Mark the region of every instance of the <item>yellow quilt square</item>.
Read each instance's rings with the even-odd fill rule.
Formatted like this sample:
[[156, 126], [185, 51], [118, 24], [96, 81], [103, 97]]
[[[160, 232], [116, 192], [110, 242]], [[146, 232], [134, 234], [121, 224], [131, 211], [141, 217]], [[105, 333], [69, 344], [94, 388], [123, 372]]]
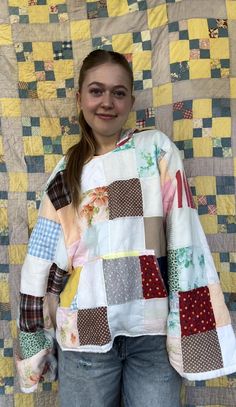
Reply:
[[211, 118], [212, 116], [212, 100], [210, 99], [196, 99], [194, 100], [193, 101], [193, 118]]
[[26, 192], [28, 187], [28, 177], [26, 173], [21, 173], [17, 172], [17, 173], [10, 172], [9, 175], [9, 187], [11, 192]]
[[177, 141], [188, 140], [192, 139], [193, 128], [193, 124], [192, 120], [182, 119], [183, 120], [178, 120], [174, 121], [173, 126], [173, 137], [174, 141]]
[[57, 97], [56, 89], [56, 85], [55, 82], [49, 81], [44, 81], [46, 82], [41, 81], [37, 83], [37, 90], [38, 98], [41, 99], [53, 99]]
[[8, 247], [8, 251], [9, 259], [10, 264], [16, 264], [20, 265], [23, 264], [26, 255], [27, 249], [27, 245], [23, 245], [23, 244], [21, 245], [11, 245]]
[[234, 158], [234, 177], [236, 177], [236, 158]]
[[215, 137], [230, 137], [231, 135], [231, 118], [229, 117], [218, 117], [212, 119], [212, 136]]
[[236, 7], [235, 0], [226, 0], [226, 6], [228, 19], [236, 19]]
[[171, 83], [167, 83], [167, 84], [162, 85], [153, 88], [153, 106], [156, 107], [162, 106], [165, 105], [172, 104], [172, 85]]
[[210, 59], [194, 59], [196, 60], [191, 60], [189, 61], [190, 79], [209, 78], [211, 77], [211, 70]]
[[168, 23], [167, 11], [166, 4], [162, 4], [152, 8], [151, 8], [147, 10], [148, 16], [147, 14], [148, 20], [148, 25], [149, 29], [153, 29], [159, 27]]
[[20, 62], [18, 65], [18, 69], [19, 81], [26, 82], [32, 82], [36, 80], [35, 70], [34, 63], [32, 62]]
[[14, 7], [18, 7], [22, 8], [28, 6], [29, 0], [8, 0], [9, 7], [10, 6]]
[[12, 320], [10, 321], [9, 322], [11, 335], [13, 339], [17, 339], [18, 337], [18, 329], [17, 325], [16, 320]]
[[17, 407], [23, 407], [21, 406], [28, 407], [33, 407], [34, 405], [34, 403], [33, 394], [27, 394], [18, 393], [14, 394], [14, 406]]
[[[58, 5], [59, 4], [66, 4], [67, 0], [56, 0], [56, 4]], [[50, 5], [55, 5], [55, 0], [47, 0], [47, 4]], [[88, 0], [87, 1], [88, 3]]]
[[217, 215], [235, 215], [235, 196], [233, 195], [217, 195], [216, 199], [217, 205]]
[[[227, 38], [210, 38], [210, 55], [211, 59], [228, 59], [229, 57], [229, 39]], [[235, 6], [236, 8], [236, 3]]]
[[40, 118], [40, 124], [41, 132], [42, 136], [46, 136], [55, 137], [59, 136], [61, 133], [61, 128], [59, 118], [49, 117], [44, 117]]
[[34, 208], [28, 208], [28, 221], [29, 229], [32, 230], [36, 223], [38, 215], [38, 209]]
[[54, 61], [54, 72], [56, 81], [64, 80], [66, 79], [73, 78], [74, 76], [74, 65], [73, 60], [56, 60], [58, 61]]
[[236, 285], [236, 273], [232, 272], [221, 272], [220, 275], [220, 279], [221, 287], [223, 291], [224, 292], [228, 292], [228, 293], [232, 292], [232, 287], [235, 287]]
[[212, 143], [212, 139], [208, 137], [204, 137], [206, 138], [193, 138], [193, 143], [194, 157], [212, 157], [213, 150]]
[[128, 13], [129, 12], [129, 8], [127, 2], [127, 0], [107, 0], [107, 8], [109, 17], [112, 17], [124, 15]]
[[42, 138], [39, 136], [35, 136], [31, 137], [23, 137], [24, 143], [24, 151], [25, 155], [36, 156], [43, 155], [43, 147]]
[[3, 143], [2, 136], [0, 136], [0, 156], [3, 156]]
[[88, 20], [81, 20], [77, 21], [71, 21], [70, 25], [71, 31], [71, 39], [74, 40], [86, 40], [90, 39], [91, 35], [90, 28], [90, 21]]
[[132, 128], [136, 127], [136, 116], [135, 112], [131, 111], [129, 114], [129, 115], [124, 127], [128, 129], [128, 128]]
[[2, 98], [0, 101], [2, 116], [9, 117], [17, 117], [21, 115], [20, 102], [20, 100], [15, 98]]
[[[9, 301], [9, 286], [8, 281], [5, 281], [1, 279], [0, 282], [0, 294], [1, 302], [4, 303], [8, 303]], [[2, 371], [1, 372], [2, 374]]]
[[113, 49], [114, 51], [126, 54], [128, 53], [132, 53], [133, 49], [133, 40], [132, 35], [131, 33], [127, 33], [125, 34], [121, 34], [113, 35], [112, 38], [112, 43]]
[[47, 154], [49, 155], [45, 155], [44, 159], [45, 165], [45, 172], [52, 172], [56, 165], [62, 157], [61, 155], [51, 154]]
[[230, 78], [230, 88], [231, 98], [236, 98], [236, 78]]
[[80, 135], [65, 135], [67, 136], [62, 136], [61, 141], [61, 143], [63, 154], [65, 154], [69, 148], [79, 142], [80, 137], [78, 136]]
[[49, 9], [48, 5], [38, 5], [36, 6], [32, 6], [28, 8], [29, 22], [32, 23], [38, 23], [36, 24], [43, 23], [49, 23]]
[[216, 195], [216, 181], [214, 176], [198, 176], [194, 178], [196, 179], [195, 180], [196, 194], [199, 195]]
[[200, 218], [201, 223], [205, 233], [208, 234], [213, 234], [217, 233], [217, 217], [212, 215], [208, 215], [208, 214], [206, 215], [201, 215]]
[[80, 274], [82, 269], [82, 267], [78, 267], [73, 270], [73, 271], [67, 282], [66, 286], [60, 295], [60, 305], [63, 307], [70, 307], [71, 303], [72, 302], [77, 290], [80, 278]]
[[0, 228], [6, 228], [8, 225], [8, 209], [4, 207], [0, 207]]
[[2, 378], [6, 377], [10, 377], [14, 376], [13, 363], [13, 358], [11, 357], [0, 356], [0, 366], [1, 376]]
[[[7, 24], [0, 24], [0, 45], [8, 45], [12, 44], [12, 40], [11, 25]], [[1, 7], [3, 7], [2, 5]]]
[[35, 61], [53, 61], [53, 50], [52, 43], [50, 42], [33, 42], [32, 45], [33, 52], [33, 56]]
[[180, 41], [171, 41], [169, 47], [170, 45], [170, 63], [172, 63], [184, 61], [188, 61], [189, 59], [190, 52], [189, 45], [189, 41], [187, 40], [182, 40]]
[[145, 70], [151, 70], [151, 51], [141, 51], [143, 52], [138, 52], [133, 54], [133, 62], [132, 60], [133, 66], [133, 71], [135, 72]]
[[195, 39], [204, 39], [209, 38], [209, 32], [208, 23], [206, 19], [196, 18], [192, 19], [189, 19], [188, 22], [188, 30], [189, 38], [190, 40]]

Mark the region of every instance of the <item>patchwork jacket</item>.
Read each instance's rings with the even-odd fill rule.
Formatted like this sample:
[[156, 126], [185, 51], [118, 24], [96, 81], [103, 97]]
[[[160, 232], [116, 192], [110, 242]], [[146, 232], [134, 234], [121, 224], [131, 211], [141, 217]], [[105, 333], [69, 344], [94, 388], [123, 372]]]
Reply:
[[73, 209], [65, 178], [66, 164], [64, 158], [60, 161], [49, 180], [42, 201], [37, 222], [30, 238], [27, 255], [22, 270], [20, 294], [19, 338], [21, 353], [17, 363], [22, 391], [33, 392], [42, 378], [46, 374], [45, 380], [52, 380], [55, 376], [56, 363], [53, 352], [53, 308], [56, 312], [56, 339], [63, 350], [94, 352], [106, 352], [111, 349], [114, 338], [118, 335], [129, 336], [167, 334], [167, 346], [170, 362], [180, 375], [190, 380], [204, 380], [236, 372], [236, 343], [229, 315], [220, 286], [218, 276], [198, 216], [184, 171], [179, 151], [166, 135], [156, 130], [147, 130], [139, 133], [126, 131], [114, 150], [104, 155], [95, 157], [84, 166], [82, 177], [82, 200], [77, 210]]

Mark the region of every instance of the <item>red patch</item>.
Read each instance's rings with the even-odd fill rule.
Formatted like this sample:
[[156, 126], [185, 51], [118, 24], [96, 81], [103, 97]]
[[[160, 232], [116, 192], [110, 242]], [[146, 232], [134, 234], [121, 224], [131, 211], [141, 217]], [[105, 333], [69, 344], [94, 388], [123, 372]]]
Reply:
[[184, 292], [179, 292], [180, 319], [182, 336], [187, 336], [199, 333], [206, 332], [210, 330], [215, 329], [216, 325], [215, 319], [210, 298], [209, 290], [207, 286]]
[[142, 281], [143, 295], [145, 299], [160, 298], [167, 297], [167, 293], [160, 271], [155, 256], [145, 255], [139, 257], [140, 261], [142, 277]]

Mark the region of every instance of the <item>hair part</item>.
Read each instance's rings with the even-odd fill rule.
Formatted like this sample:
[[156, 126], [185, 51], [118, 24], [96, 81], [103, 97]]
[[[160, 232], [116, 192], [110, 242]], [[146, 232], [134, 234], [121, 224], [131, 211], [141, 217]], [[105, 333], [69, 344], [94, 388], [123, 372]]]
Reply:
[[[77, 209], [81, 199], [81, 176], [84, 164], [90, 160], [95, 155], [96, 147], [96, 142], [91, 128], [85, 120], [82, 110], [81, 110], [79, 115], [80, 135], [80, 139], [78, 143], [73, 146], [67, 151], [66, 156], [67, 163], [66, 168], [66, 180], [68, 188], [70, 192], [72, 204]], [[133, 72], [128, 62], [124, 56], [117, 52], [99, 49], [92, 51], [84, 60], [80, 72], [78, 84], [78, 89], [80, 93], [88, 70], [106, 63], [110, 63], [119, 65], [125, 69], [130, 79], [131, 89], [133, 88]]]

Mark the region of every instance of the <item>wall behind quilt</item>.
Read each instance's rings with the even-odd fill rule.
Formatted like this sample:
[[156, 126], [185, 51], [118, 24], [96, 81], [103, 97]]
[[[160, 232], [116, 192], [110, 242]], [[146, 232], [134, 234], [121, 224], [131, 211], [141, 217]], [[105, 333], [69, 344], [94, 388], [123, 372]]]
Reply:
[[[128, 126], [157, 126], [171, 137], [182, 152], [188, 177], [201, 220], [214, 256], [227, 302], [236, 323], [236, 223], [235, 208], [236, 146], [236, 0], [149, 0], [0, 0], [0, 245], [0, 407], [56, 406], [56, 384], [42, 383], [38, 393], [29, 395], [20, 393], [13, 363], [13, 349], [16, 344], [16, 325], [20, 270], [25, 255], [28, 238], [36, 219], [40, 198], [40, 192], [50, 172], [69, 146], [77, 141], [79, 131], [75, 101], [75, 91], [81, 60], [94, 48], [112, 49], [125, 54], [132, 65], [135, 77], [134, 85], [136, 97], [135, 110], [130, 114]], [[236, 375], [208, 382], [184, 383], [184, 407], [217, 406], [236, 406]]]

